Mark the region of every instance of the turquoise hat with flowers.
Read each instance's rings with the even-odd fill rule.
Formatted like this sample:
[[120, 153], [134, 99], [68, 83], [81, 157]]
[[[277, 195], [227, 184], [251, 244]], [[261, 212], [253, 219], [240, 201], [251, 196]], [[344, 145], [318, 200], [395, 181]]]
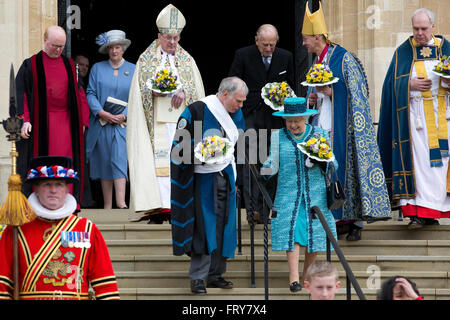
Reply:
[[284, 110], [275, 112], [273, 114], [274, 116], [283, 117], [310, 116], [318, 113], [318, 110], [312, 109], [307, 109], [306, 99], [302, 97], [293, 97], [289, 98], [285, 98], [284, 101]]

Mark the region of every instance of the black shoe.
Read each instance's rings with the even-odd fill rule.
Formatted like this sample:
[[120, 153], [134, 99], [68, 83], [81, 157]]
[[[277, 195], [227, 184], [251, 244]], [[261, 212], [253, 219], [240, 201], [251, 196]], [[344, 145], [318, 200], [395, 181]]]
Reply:
[[422, 218], [422, 219], [424, 223], [424, 225], [440, 225], [439, 221], [437, 219], [427, 218]]
[[352, 226], [351, 225], [350, 230], [346, 238], [347, 241], [356, 241], [361, 240], [361, 229], [363, 229], [356, 226]]
[[424, 226], [424, 222], [421, 218], [414, 216], [413, 216], [409, 219], [411, 219], [410, 223], [408, 225], [408, 229], [412, 230], [413, 229], [418, 229], [423, 227]]
[[341, 235], [348, 234], [350, 230], [350, 224], [341, 224], [336, 226], [336, 231], [338, 236]]
[[149, 219], [148, 224], [162, 224], [167, 220], [168, 216], [166, 213], [154, 213], [156, 214], [152, 214]]
[[298, 281], [295, 281], [290, 284], [290, 291], [292, 292], [296, 292], [301, 291], [302, 287]]
[[206, 289], [204, 285], [204, 281], [200, 279], [196, 279], [198, 280], [191, 280], [191, 292], [197, 294], [205, 294], [207, 293]]
[[233, 283], [224, 279], [221, 277], [215, 280], [209, 281], [208, 280], [207, 287], [210, 288], [216, 288], [229, 289], [233, 288]]

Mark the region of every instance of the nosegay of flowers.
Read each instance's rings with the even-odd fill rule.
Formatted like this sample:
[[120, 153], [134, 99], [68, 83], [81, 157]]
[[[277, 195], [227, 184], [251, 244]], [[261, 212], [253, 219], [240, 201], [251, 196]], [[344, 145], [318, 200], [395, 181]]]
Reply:
[[221, 138], [217, 136], [212, 136], [204, 139], [203, 139], [202, 143], [201, 154], [205, 157], [214, 157], [217, 155], [223, 155], [226, 151], [226, 145], [225, 141]]
[[298, 144], [298, 146], [304, 153], [313, 158], [317, 160], [324, 161], [331, 161], [333, 158], [333, 153], [330, 146], [328, 141], [323, 137], [319, 136], [315, 136], [310, 139], [305, 143]]
[[294, 92], [290, 87], [287, 82], [273, 82], [265, 85], [262, 89], [261, 95], [265, 102], [267, 104], [273, 109], [279, 111], [284, 105], [284, 99], [290, 97], [294, 97], [296, 96]]
[[440, 74], [440, 75], [447, 76], [447, 77], [450, 76], [450, 58], [446, 56], [443, 56], [440, 60], [440, 61], [435, 67], [434, 71]]
[[147, 80], [147, 86], [150, 88], [155, 89], [161, 92], [169, 92], [173, 91], [177, 89], [177, 76], [174, 75], [171, 70], [167, 69], [162, 69], [155, 74], [155, 78], [151, 80], [150, 84]]
[[328, 65], [320, 64], [316, 64], [311, 67], [306, 76], [306, 79], [308, 83], [323, 83], [328, 82], [333, 80], [334, 78], [333, 74]]
[[226, 162], [229, 158], [233, 156], [234, 149], [229, 140], [216, 135], [217, 136], [213, 136], [205, 137], [202, 141], [198, 143], [194, 151], [196, 158], [205, 163], [213, 164], [214, 163], [222, 163]]

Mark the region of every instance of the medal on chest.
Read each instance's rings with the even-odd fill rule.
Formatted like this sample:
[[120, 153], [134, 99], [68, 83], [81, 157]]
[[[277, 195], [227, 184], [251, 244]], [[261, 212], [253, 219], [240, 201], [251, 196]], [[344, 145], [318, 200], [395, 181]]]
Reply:
[[61, 241], [62, 247], [67, 248], [90, 248], [91, 246], [90, 240], [90, 236], [88, 232], [63, 231], [61, 231]]

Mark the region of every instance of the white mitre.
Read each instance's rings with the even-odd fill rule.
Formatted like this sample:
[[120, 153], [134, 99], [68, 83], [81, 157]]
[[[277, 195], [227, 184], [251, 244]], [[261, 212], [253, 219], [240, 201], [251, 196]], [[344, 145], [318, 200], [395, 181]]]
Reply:
[[186, 23], [186, 21], [182, 13], [176, 7], [171, 4], [169, 4], [160, 12], [156, 20], [156, 24], [160, 33], [165, 34], [180, 34], [184, 27]]

